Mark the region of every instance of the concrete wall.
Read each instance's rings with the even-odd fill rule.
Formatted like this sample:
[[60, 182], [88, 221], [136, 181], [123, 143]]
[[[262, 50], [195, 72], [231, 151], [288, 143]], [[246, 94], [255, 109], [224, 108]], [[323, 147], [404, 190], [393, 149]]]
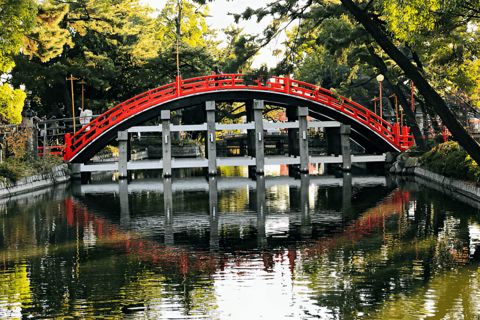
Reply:
[[23, 178], [15, 183], [6, 184], [0, 181], [0, 198], [3, 198], [29, 192], [57, 184], [66, 182], [70, 180], [70, 172], [67, 164], [63, 164], [52, 168], [52, 173], [27, 177]]

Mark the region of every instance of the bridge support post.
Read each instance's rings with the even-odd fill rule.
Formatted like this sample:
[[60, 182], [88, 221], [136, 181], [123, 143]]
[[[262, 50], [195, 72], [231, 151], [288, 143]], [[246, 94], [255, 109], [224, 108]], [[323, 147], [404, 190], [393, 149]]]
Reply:
[[308, 141], [308, 122], [307, 124], [308, 108], [306, 107], [298, 107], [299, 131], [298, 143], [299, 147], [300, 163], [300, 173], [309, 173], [309, 164]]
[[345, 171], [351, 171], [351, 156], [350, 139], [351, 126], [349, 125], [342, 124], [340, 127], [340, 138], [341, 142], [342, 160], [342, 170]]
[[[247, 130], [246, 151], [246, 156], [254, 158], [255, 156], [255, 131], [253, 130]], [[245, 102], [246, 116], [246, 120], [249, 124], [250, 123], [254, 122], [254, 113], [253, 108], [254, 100], [248, 100]], [[248, 177], [254, 179], [255, 177], [255, 169], [253, 166], [249, 166], [248, 169]]]
[[163, 177], [171, 177], [172, 172], [171, 163], [172, 159], [171, 154], [171, 146], [170, 123], [170, 110], [161, 110], [162, 130], [162, 159]]
[[[299, 129], [295, 128], [289, 128], [287, 132], [288, 138], [287, 136], [288, 152], [289, 157], [295, 157], [299, 155], [299, 148], [298, 144], [299, 140]], [[293, 122], [298, 120], [298, 109], [294, 108], [286, 108], [286, 115], [289, 122]], [[294, 177], [298, 172], [297, 165], [288, 165], [288, 173], [290, 177]]]
[[207, 139], [206, 147], [208, 159], [208, 175], [212, 176], [217, 174], [216, 165], [216, 145], [215, 110], [215, 101], [206, 101], [205, 104], [206, 113], [207, 121], [207, 134], [206, 141]]
[[79, 163], [72, 163], [71, 166], [71, 177], [74, 179], [81, 179], [81, 164]]
[[128, 132], [126, 131], [119, 131], [118, 134], [118, 148], [119, 152], [118, 167], [118, 175], [119, 179], [123, 179], [128, 178], [128, 172], [127, 167], [129, 154], [129, 150], [128, 143], [129, 145]]
[[264, 144], [263, 121], [263, 116], [262, 112], [264, 108], [264, 100], [254, 100], [253, 109], [254, 113], [255, 129], [255, 152], [256, 174], [264, 175], [265, 158], [264, 153]]

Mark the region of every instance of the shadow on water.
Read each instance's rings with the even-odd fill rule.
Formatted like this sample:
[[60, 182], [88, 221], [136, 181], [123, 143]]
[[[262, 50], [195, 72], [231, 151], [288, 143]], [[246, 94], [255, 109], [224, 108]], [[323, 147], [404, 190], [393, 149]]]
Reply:
[[68, 316], [82, 318], [100, 317], [142, 319], [196, 319], [200, 318], [227, 319], [263, 318], [326, 319], [401, 319], [431, 316], [436, 319], [478, 316], [480, 311], [478, 252], [480, 233], [478, 210], [457, 199], [452, 199], [418, 182], [394, 179], [390, 177], [356, 176], [345, 174], [340, 177], [303, 175], [296, 179], [288, 177], [210, 177], [192, 176], [168, 179], [151, 176], [140, 179], [112, 181], [105, 177], [86, 185], [75, 184], [69, 189], [48, 190], [0, 203], [0, 257], [3, 262], [0, 268], [0, 318], [48, 318]]

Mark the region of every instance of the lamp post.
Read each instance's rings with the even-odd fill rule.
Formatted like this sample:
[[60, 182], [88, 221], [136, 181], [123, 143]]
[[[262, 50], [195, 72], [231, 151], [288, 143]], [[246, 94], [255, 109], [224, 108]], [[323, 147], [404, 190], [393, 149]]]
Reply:
[[83, 79], [79, 82], [77, 83], [82, 85], [82, 112], [84, 109], [84, 86], [86, 83]]
[[379, 87], [380, 97], [379, 96], [380, 101], [379, 105], [380, 111], [380, 117], [383, 118], [382, 115], [382, 86], [381, 84], [384, 79], [384, 76], [382, 74], [378, 74], [376, 78], [379, 83]]

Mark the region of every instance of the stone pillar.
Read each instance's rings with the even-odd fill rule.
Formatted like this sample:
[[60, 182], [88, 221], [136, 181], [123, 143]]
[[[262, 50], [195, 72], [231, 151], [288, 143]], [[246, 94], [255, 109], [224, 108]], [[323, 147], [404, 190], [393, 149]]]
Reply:
[[312, 227], [310, 215], [309, 210], [309, 186], [310, 178], [307, 173], [302, 173], [300, 176], [301, 180], [300, 199], [301, 225], [300, 230], [300, 234], [302, 238], [307, 239], [311, 238], [312, 234]]
[[172, 172], [171, 163], [172, 156], [171, 155], [171, 147], [170, 124], [170, 110], [161, 110], [162, 130], [162, 149], [163, 177], [171, 177]]
[[164, 208], [165, 216], [164, 233], [165, 231], [164, 237], [164, 241], [165, 245], [170, 246], [174, 246], [173, 219], [173, 201], [172, 184], [172, 180], [168, 177], [164, 177], [163, 181], [164, 187]]
[[209, 179], [209, 202], [210, 224], [210, 251], [219, 251], [219, 245], [218, 222], [219, 218], [218, 209], [218, 200], [217, 181], [216, 177], [212, 176]]
[[299, 131], [299, 135], [298, 140], [299, 138], [298, 146], [299, 144], [300, 162], [300, 173], [309, 173], [309, 164], [308, 141], [308, 122], [307, 124], [308, 108], [306, 107], [298, 107]]
[[206, 101], [205, 104], [207, 123], [207, 132], [206, 141], [207, 139], [206, 147], [208, 159], [208, 175], [212, 176], [217, 174], [216, 165], [216, 145], [215, 110], [215, 101]]
[[340, 131], [341, 149], [343, 162], [342, 165], [342, 170], [345, 171], [351, 171], [351, 157], [350, 138], [351, 126], [342, 124], [340, 127]]
[[127, 168], [128, 162], [128, 153], [129, 149], [128, 144], [129, 144], [128, 133], [127, 131], [119, 131], [118, 134], [118, 148], [119, 152], [118, 165], [118, 175], [119, 179], [124, 179], [128, 178], [128, 172]]
[[120, 208], [120, 224], [123, 229], [128, 230], [130, 226], [129, 202], [128, 195], [128, 180], [126, 179], [119, 179], [118, 184], [119, 182], [119, 186]]
[[262, 175], [256, 175], [256, 186], [257, 218], [257, 241], [259, 249], [265, 248], [267, 244], [266, 232], [265, 228], [266, 214], [265, 209], [266, 211], [266, 198], [265, 181], [265, 177]]
[[265, 162], [264, 157], [264, 144], [263, 121], [263, 116], [262, 112], [264, 108], [264, 100], [254, 100], [253, 111], [254, 111], [255, 131], [255, 155], [256, 171], [255, 169], [257, 175], [264, 175], [264, 168]]

